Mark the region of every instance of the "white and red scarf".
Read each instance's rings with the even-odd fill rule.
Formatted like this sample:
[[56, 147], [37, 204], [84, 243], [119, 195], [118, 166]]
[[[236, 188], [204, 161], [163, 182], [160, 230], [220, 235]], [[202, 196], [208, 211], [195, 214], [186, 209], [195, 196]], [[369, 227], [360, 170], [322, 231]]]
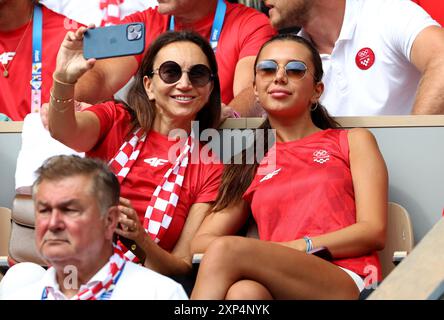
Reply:
[[[194, 147], [194, 136], [193, 133], [187, 138], [186, 143], [172, 167], [167, 171], [151, 196], [151, 199], [146, 209], [143, 223], [143, 227], [154, 242], [158, 243], [166, 232], [174, 216], [175, 209], [179, 200], [181, 189], [191, 153]], [[129, 172], [136, 161], [145, 142], [147, 136], [143, 129], [139, 128], [133, 132], [128, 140], [124, 142], [115, 156], [108, 163], [110, 168], [116, 175], [121, 185]], [[119, 241], [118, 245], [125, 254], [125, 258], [131, 261], [137, 262], [138, 258]]]
[[123, 3], [125, 1], [123, 0], [100, 0], [100, 9], [101, 9], [103, 13], [101, 25], [102, 27], [105, 26], [118, 24], [121, 18], [120, 16], [121, 14], [119, 5]]
[[[71, 300], [101, 300], [110, 299], [113, 290], [120, 276], [126, 262], [123, 255], [121, 251], [114, 248], [114, 254], [110, 257], [109, 264], [109, 269], [107, 274], [104, 280], [100, 281], [94, 281], [90, 282], [83, 286], [84, 288], [75, 295]], [[47, 299], [54, 294], [55, 289], [47, 286], [44, 290], [42, 297], [43, 301]]]

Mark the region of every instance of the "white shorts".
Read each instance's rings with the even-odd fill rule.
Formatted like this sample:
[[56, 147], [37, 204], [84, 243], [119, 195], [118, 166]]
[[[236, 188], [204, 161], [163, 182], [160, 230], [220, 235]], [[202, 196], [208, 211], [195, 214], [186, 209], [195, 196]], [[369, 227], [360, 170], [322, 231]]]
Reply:
[[359, 292], [362, 292], [364, 290], [365, 286], [365, 284], [363, 280], [359, 275], [352, 271], [342, 267], [338, 266], [340, 268], [344, 271], [352, 278], [359, 290]]

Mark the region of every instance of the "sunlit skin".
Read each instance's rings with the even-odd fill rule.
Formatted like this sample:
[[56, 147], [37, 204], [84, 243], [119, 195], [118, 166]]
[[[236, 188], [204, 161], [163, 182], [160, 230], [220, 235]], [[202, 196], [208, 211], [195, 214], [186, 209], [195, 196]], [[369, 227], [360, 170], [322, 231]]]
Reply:
[[314, 4], [314, 0], [265, 0], [264, 3], [269, 9], [269, 19], [272, 26], [278, 29], [287, 28], [298, 26], [300, 27], [308, 21], [310, 10]]
[[0, 31], [5, 32], [12, 31], [25, 25], [30, 21], [30, 18], [33, 11], [33, 4], [31, 0], [0, 0]]
[[[323, 84], [315, 81], [313, 77], [314, 67], [311, 58], [311, 53], [304, 45], [291, 41], [284, 41], [276, 41], [271, 45], [266, 46], [262, 51], [258, 59], [259, 62], [263, 60], [272, 60], [278, 63], [280, 66], [273, 80], [266, 80], [259, 74], [256, 75], [254, 86], [255, 93], [261, 102], [262, 106], [267, 112], [272, 122], [274, 118], [284, 119], [287, 117], [294, 119], [310, 117], [310, 107], [312, 103], [316, 103], [323, 91]], [[292, 79], [287, 76], [284, 67], [288, 62], [294, 60], [303, 61], [308, 68], [308, 70], [303, 79]]]
[[[194, 120], [197, 114], [208, 101], [213, 87], [213, 81], [202, 87], [193, 86], [188, 77], [188, 73], [183, 72], [182, 76], [178, 82], [172, 84], [168, 84], [163, 81], [158, 74], [154, 74], [151, 78], [145, 75], [144, 83], [148, 97], [152, 100], [155, 100], [156, 109], [156, 117], [154, 121], [153, 130], [163, 133], [162, 129], [167, 123], [174, 125], [169, 128], [181, 128], [189, 130], [191, 121]], [[202, 64], [209, 67], [208, 60], [203, 52], [196, 44], [189, 42], [175, 42], [166, 46], [159, 51], [154, 62], [153, 69], [157, 70], [161, 64], [167, 61], [173, 61], [179, 64], [183, 70], [188, 70], [193, 66], [197, 64]]]

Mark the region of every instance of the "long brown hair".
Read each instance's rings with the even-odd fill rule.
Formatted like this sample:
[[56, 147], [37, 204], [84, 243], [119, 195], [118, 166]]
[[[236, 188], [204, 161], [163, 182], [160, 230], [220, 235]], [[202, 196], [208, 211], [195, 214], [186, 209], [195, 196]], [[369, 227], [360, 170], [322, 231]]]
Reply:
[[195, 44], [199, 47], [208, 59], [210, 69], [214, 76], [212, 80], [214, 85], [208, 101], [202, 109], [198, 113], [195, 120], [199, 122], [199, 133], [208, 128], [216, 128], [219, 124], [221, 109], [220, 85], [218, 75], [217, 62], [213, 50], [207, 40], [202, 37], [198, 34], [192, 31], [182, 31], [178, 32], [168, 31], [159, 36], [150, 46], [135, 77], [134, 83], [128, 93], [128, 104], [126, 105], [132, 116], [133, 120], [133, 126], [140, 126], [147, 132], [151, 130], [156, 114], [155, 102], [149, 99], [145, 90], [143, 82], [144, 76], [152, 77], [154, 61], [159, 51], [164, 47], [172, 43], [179, 42], [191, 42]]
[[[219, 191], [213, 210], [220, 211], [241, 200], [244, 193], [250, 185], [255, 175], [261, 159], [254, 157], [253, 161], [247, 161], [246, 156], [247, 153], [245, 149], [242, 153], [242, 164], [234, 164], [233, 161], [225, 166]], [[255, 70], [262, 50], [267, 46], [277, 41], [293, 41], [304, 45], [311, 53], [311, 57], [314, 68], [314, 82], [317, 83], [321, 81], [323, 76], [323, 72], [322, 61], [318, 51], [310, 42], [301, 37], [291, 34], [280, 34], [275, 36], [265, 43], [259, 51], [254, 64]], [[319, 103], [316, 103], [310, 106], [313, 111], [311, 113], [311, 118], [314, 124], [321, 129], [336, 128], [340, 126], [328, 113], [324, 106]], [[256, 133], [253, 146], [255, 151], [262, 147], [265, 155], [271, 146], [267, 138], [263, 139], [269, 135], [268, 131], [272, 129], [267, 118], [262, 125], [258, 128], [263, 130], [258, 132], [265, 132], [259, 140], [257, 132]], [[260, 147], [259, 143], [264, 143]]]

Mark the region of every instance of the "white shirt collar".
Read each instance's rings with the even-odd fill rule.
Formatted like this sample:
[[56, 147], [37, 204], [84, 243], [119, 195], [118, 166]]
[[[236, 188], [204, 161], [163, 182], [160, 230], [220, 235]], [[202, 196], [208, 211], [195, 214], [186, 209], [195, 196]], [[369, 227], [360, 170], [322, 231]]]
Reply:
[[358, 17], [363, 5], [363, 1], [357, 0], [346, 0], [344, 18], [341, 30], [339, 37], [337, 41], [348, 40], [352, 39], [357, 25]]
[[[60, 290], [60, 288], [56, 278], [56, 271], [54, 267], [50, 267], [45, 274], [42, 280], [43, 286], [49, 289], [48, 299], [61, 300], [69, 300]], [[108, 275], [108, 273], [110, 266], [110, 260], [89, 280], [88, 284], [94, 285], [99, 282], [104, 281]], [[86, 287], [86, 285], [81, 285], [78, 291], [80, 291]], [[68, 269], [66, 274], [69, 278], [70, 273]]]

